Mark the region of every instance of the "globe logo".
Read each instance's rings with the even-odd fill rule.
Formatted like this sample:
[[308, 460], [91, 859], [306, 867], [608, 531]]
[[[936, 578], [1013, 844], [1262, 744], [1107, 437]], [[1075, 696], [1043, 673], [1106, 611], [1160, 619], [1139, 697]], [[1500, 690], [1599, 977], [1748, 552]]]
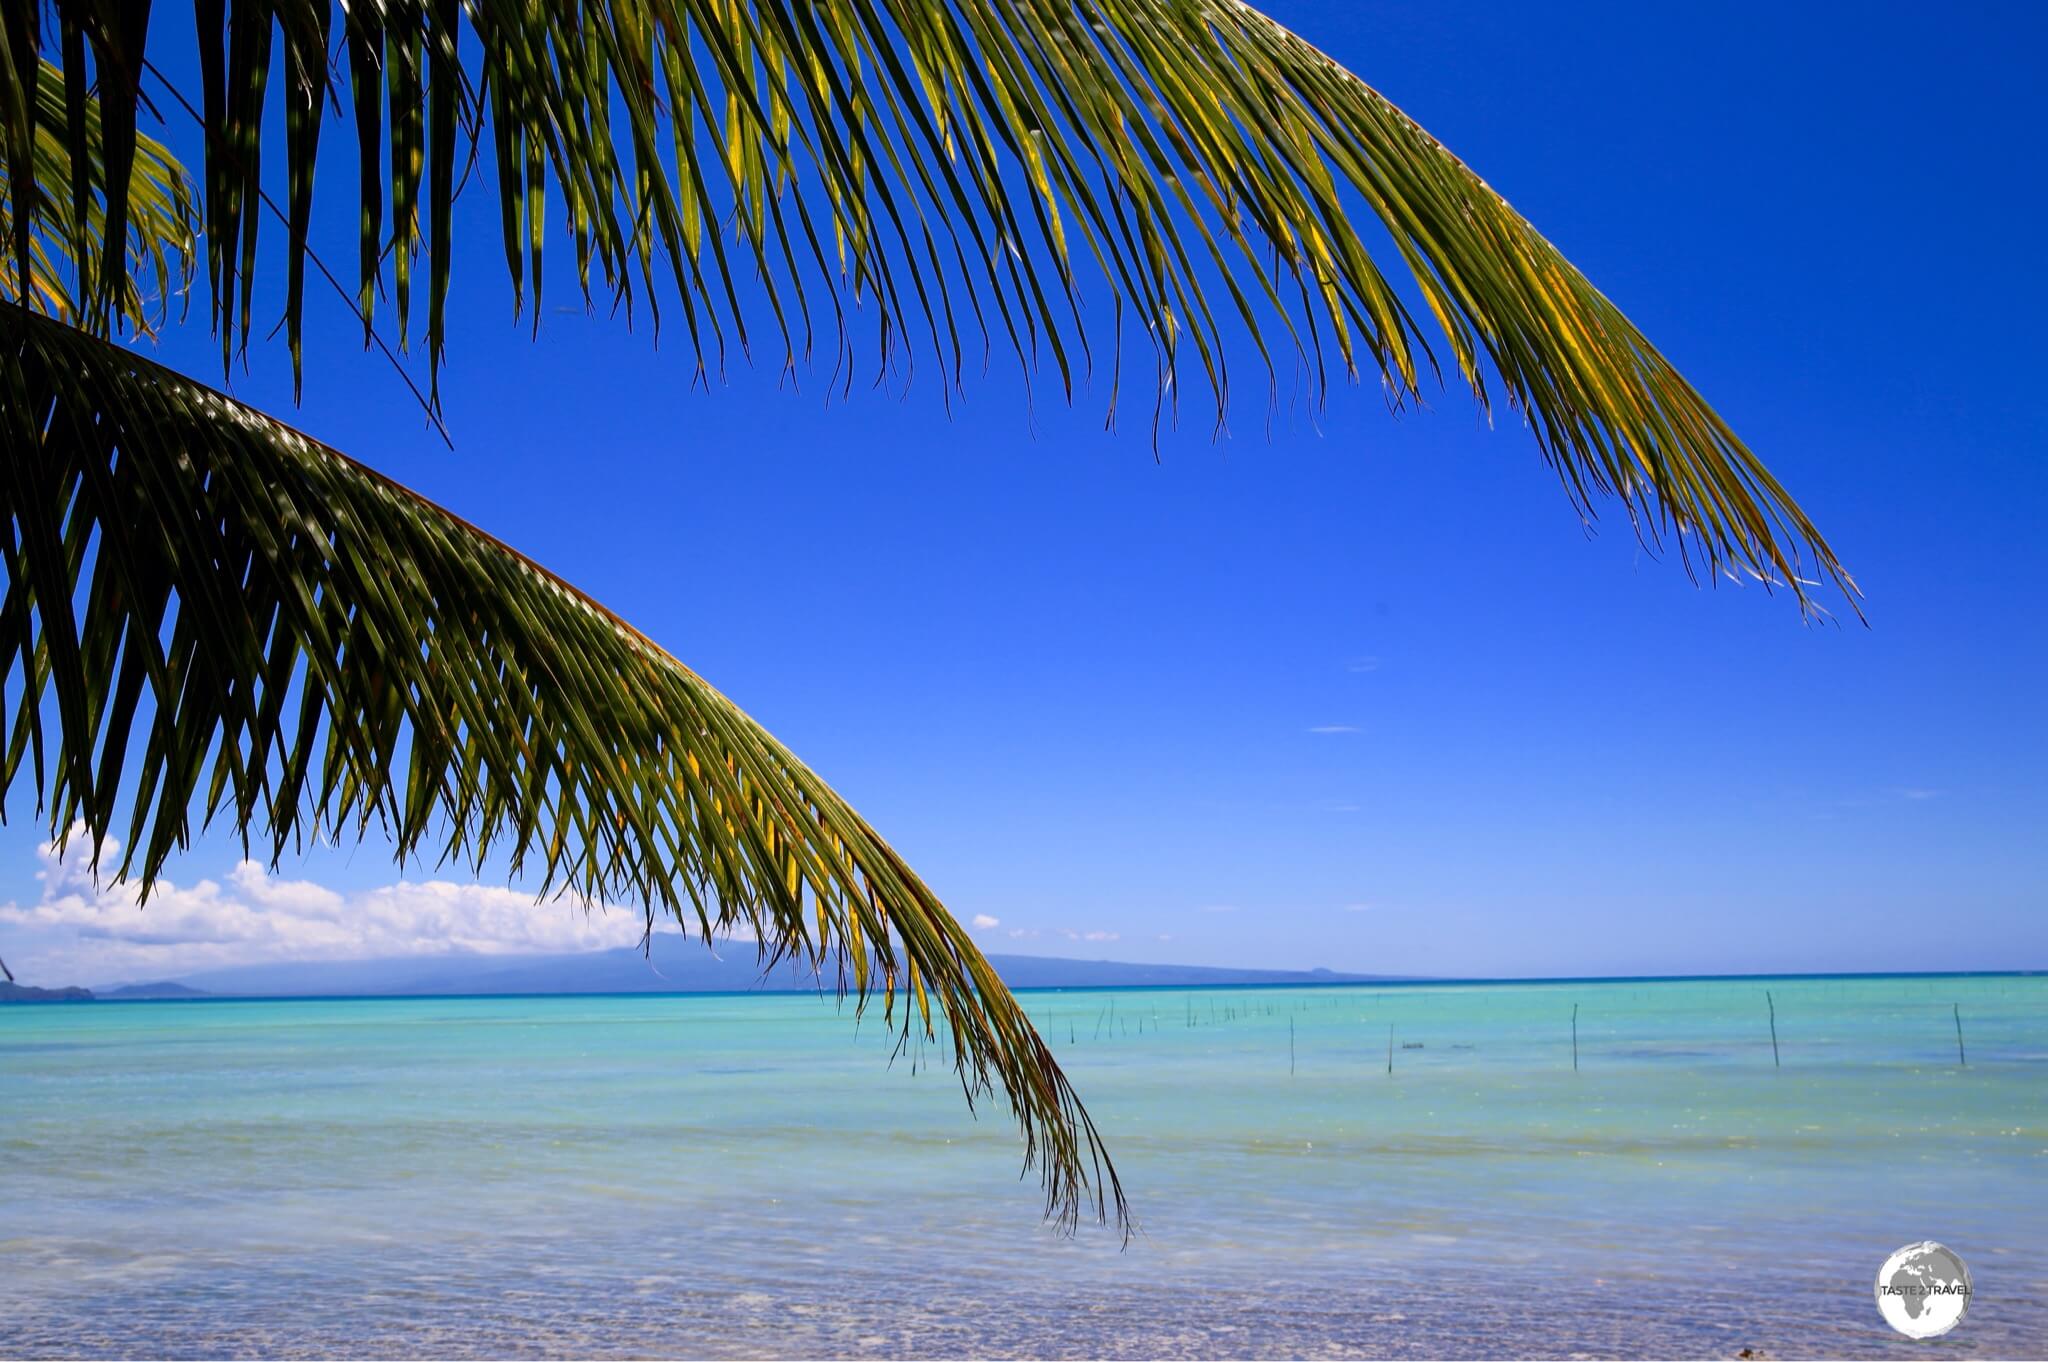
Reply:
[[1968, 1270], [1958, 1254], [1935, 1241], [1925, 1241], [1900, 1248], [1887, 1259], [1876, 1278], [1876, 1301], [1881, 1315], [1894, 1330], [1910, 1339], [1923, 1340], [1946, 1334], [1961, 1322], [1967, 1310], [1972, 1290]]

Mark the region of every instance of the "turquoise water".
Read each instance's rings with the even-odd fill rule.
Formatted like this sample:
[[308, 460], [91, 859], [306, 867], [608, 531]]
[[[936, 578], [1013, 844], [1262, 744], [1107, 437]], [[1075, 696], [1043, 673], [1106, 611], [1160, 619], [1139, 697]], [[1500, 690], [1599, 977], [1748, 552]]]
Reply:
[[[968, 1116], [950, 1074], [888, 1061], [889, 1037], [812, 996], [604, 997], [95, 1004], [0, 1009], [0, 1355], [1495, 1355], [1660, 1355], [2039, 1356], [2048, 1352], [2048, 977], [1981, 976], [1036, 993], [1026, 1000], [1108, 1136], [1142, 1230], [1126, 1251], [1108, 1231], [1048, 1232], [1004, 1118]], [[1929, 1237], [1958, 1250], [1975, 1275], [1970, 1316], [1946, 1340], [1915, 1345], [1885, 1329], [1871, 1298], [1877, 1267], [1898, 1246]], [[1774, 1066], [1764, 990], [1774, 996], [1782, 1066]], [[1960, 1004], [1969, 1067], [1958, 1067], [1951, 1005]], [[1579, 1071], [1572, 1070], [1570, 1016], [1578, 1005]]]

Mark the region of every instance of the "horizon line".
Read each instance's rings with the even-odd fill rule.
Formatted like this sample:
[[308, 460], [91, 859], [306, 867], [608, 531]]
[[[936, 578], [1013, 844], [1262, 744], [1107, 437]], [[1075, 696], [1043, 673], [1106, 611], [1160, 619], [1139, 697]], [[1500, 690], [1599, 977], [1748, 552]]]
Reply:
[[[2023, 978], [2048, 975], [2044, 967], [1979, 970], [1797, 971], [1728, 973], [1555, 976], [1403, 976], [1199, 983], [1164, 983], [1029, 985], [1010, 988], [1013, 994], [1396, 988], [1594, 984], [1882, 979]], [[795, 996], [814, 992], [805, 988], [584, 990], [495, 992], [287, 993], [211, 993], [194, 988], [194, 996], [155, 998], [101, 998], [89, 988], [90, 1001], [121, 1003], [186, 1003], [296, 1001], [493, 1000], [550, 997], [568, 998], [713, 997]], [[1158, 966], [1164, 968], [1230, 969], [1222, 966]], [[105, 986], [111, 989], [153, 986], [145, 983]], [[17, 1002], [59, 1002], [63, 999], [22, 999]], [[1079, 961], [1083, 963], [1129, 963], [1110, 961]], [[818, 997], [832, 990], [821, 988], [815, 991]], [[1068, 957], [1026, 957], [1034, 959], [1064, 959]]]

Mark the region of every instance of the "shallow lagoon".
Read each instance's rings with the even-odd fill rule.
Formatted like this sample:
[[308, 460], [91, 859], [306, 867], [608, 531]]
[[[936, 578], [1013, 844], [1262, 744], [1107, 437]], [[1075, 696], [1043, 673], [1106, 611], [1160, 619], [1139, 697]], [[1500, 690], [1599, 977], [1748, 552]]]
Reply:
[[[2048, 1354], [2048, 977], [1919, 977], [1030, 993], [1026, 1000], [1108, 1136], [1141, 1229], [1127, 1250], [1106, 1230], [1063, 1239], [1040, 1226], [1037, 1181], [1015, 1181], [1018, 1147], [999, 1112], [968, 1116], [949, 1073], [889, 1057], [890, 1037], [812, 996], [584, 997], [89, 1004], [0, 1010], [0, 1354], [439, 1354], [1610, 1355], [1925, 1355], [1881, 1324], [1871, 1294], [1878, 1265], [1902, 1243], [1939, 1238], [1970, 1263], [1976, 1291], [1967, 1320], [1937, 1348], [1964, 1357]], [[1782, 1067], [1773, 1064], [1765, 990], [1775, 1001]], [[1957, 1065], [1953, 1007], [1960, 1004], [1969, 1067]]]

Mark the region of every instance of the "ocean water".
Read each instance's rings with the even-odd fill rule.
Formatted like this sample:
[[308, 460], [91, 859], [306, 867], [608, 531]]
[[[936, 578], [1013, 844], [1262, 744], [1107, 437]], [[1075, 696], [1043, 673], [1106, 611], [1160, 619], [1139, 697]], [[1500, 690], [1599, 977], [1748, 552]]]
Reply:
[[[1049, 992], [1024, 995], [1108, 1138], [1140, 1228], [1127, 1249], [1111, 1231], [1050, 1232], [1005, 1116], [967, 1113], [950, 1073], [889, 1058], [890, 1037], [815, 996], [582, 997], [94, 1004], [0, 1009], [0, 1355], [1485, 1356], [1500, 1355], [2041, 1356], [2048, 1353], [2048, 977], [1973, 976]], [[1874, 1274], [1894, 1248], [1933, 1237], [1969, 1263], [1976, 1291], [1965, 1323], [1933, 1345], [1893, 1336], [1874, 1308]], [[1968, 1064], [1959, 1066], [1952, 1007], [1960, 1006]], [[1775, 1003], [1780, 1063], [1774, 1063], [1765, 991]]]

